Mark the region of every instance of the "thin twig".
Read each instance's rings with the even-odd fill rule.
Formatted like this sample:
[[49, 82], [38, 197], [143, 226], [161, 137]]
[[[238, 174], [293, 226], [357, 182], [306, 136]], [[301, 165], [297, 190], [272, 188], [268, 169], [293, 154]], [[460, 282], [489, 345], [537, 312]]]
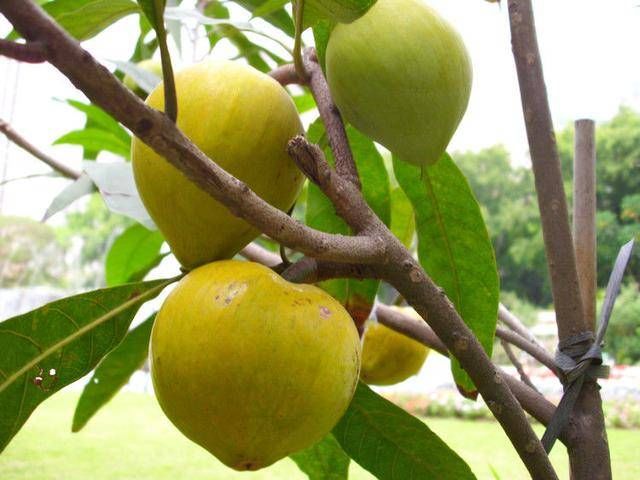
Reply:
[[314, 48], [306, 48], [304, 55], [304, 63], [309, 76], [308, 83], [326, 130], [330, 146], [335, 159], [335, 167], [338, 174], [350, 181], [360, 190], [361, 186], [358, 173], [341, 115], [330, 94], [328, 85], [321, 68]]
[[15, 131], [8, 122], [0, 119], [0, 131], [11, 141], [29, 153], [34, 157], [44, 163], [63, 176], [74, 180], [79, 178], [80, 173], [63, 164], [40, 150]]
[[532, 343], [543, 349], [544, 349], [543, 345], [539, 341], [523, 323], [519, 318], [510, 311], [500, 302], [498, 313], [498, 319], [508, 327]]
[[41, 63], [46, 61], [46, 49], [42, 43], [36, 42], [20, 43], [0, 38], [0, 55], [2, 55], [22, 62], [31, 63]]
[[557, 375], [557, 368], [553, 356], [548, 353], [545, 349], [531, 342], [515, 332], [512, 331], [499, 326], [496, 326], [496, 336], [502, 340], [504, 340], [517, 347], [521, 350], [527, 353], [542, 364], [549, 368], [553, 372]]
[[269, 75], [277, 81], [284, 86], [294, 84], [303, 84], [306, 82], [300, 78], [293, 64], [286, 64], [281, 66], [280, 66], [269, 72]]
[[[449, 352], [444, 344], [427, 324], [380, 303], [374, 313], [379, 322], [420, 342], [443, 355], [449, 357]], [[549, 422], [556, 407], [538, 392], [500, 369], [498, 370], [524, 409], [544, 425]], [[565, 439], [564, 434], [561, 439]]]
[[535, 386], [530, 379], [524, 370], [522, 363], [518, 359], [516, 355], [513, 351], [509, 343], [505, 340], [501, 339], [500, 343], [503, 349], [511, 362], [516, 369], [522, 381], [532, 389], [537, 390]]
[[173, 70], [170, 54], [167, 43], [167, 34], [162, 11], [158, 6], [160, 2], [156, 2], [156, 6], [153, 10], [156, 16], [155, 20], [156, 26], [156, 35], [161, 55], [162, 72], [163, 78], [164, 100], [164, 109], [165, 113], [170, 120], [175, 123], [177, 121], [178, 111], [177, 95]]

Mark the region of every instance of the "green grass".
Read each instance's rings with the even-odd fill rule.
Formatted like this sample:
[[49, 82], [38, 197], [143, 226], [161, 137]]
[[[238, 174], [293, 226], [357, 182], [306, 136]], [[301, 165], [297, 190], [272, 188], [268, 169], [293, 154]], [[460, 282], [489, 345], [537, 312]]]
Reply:
[[[223, 480], [239, 479], [250, 480], [294, 480], [306, 478], [290, 460], [286, 459], [267, 469], [254, 473], [237, 473], [225, 467], [209, 454], [180, 435], [163, 415], [152, 396], [122, 392], [91, 420], [84, 430], [76, 434], [70, 432], [71, 420], [79, 392], [64, 392], [53, 397], [38, 409], [0, 457], [0, 479], [5, 480], [149, 480], [200, 479]], [[429, 426], [436, 432], [469, 463], [479, 479], [493, 480], [491, 466], [504, 479], [528, 479], [524, 468], [497, 424], [492, 422], [428, 419]], [[640, 476], [640, 463], [637, 459], [637, 450], [640, 445], [640, 431], [610, 430], [609, 437], [616, 480], [637, 480]], [[551, 454], [561, 479], [568, 478], [565, 451], [559, 443]], [[350, 479], [357, 480], [374, 478], [352, 462]]]

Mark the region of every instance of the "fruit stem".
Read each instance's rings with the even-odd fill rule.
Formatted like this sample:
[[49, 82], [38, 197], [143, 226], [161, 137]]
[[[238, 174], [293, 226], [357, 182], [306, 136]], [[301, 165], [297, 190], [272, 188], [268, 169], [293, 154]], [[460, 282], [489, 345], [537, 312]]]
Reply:
[[301, 36], [304, 28], [303, 24], [304, 12], [304, 0], [297, 0], [293, 2], [295, 17], [295, 33], [293, 55], [294, 64], [297, 73], [300, 78], [305, 80], [308, 78], [308, 74], [305, 68], [302, 56], [302, 41]]

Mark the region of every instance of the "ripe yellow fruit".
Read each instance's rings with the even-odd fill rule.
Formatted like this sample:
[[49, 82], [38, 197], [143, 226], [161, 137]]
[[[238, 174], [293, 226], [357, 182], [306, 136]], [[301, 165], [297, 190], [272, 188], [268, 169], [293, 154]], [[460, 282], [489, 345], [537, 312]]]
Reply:
[[326, 66], [327, 80], [333, 97], [345, 119], [361, 131], [386, 147], [404, 161], [418, 165], [434, 164], [444, 152], [464, 114], [469, 100], [472, 80], [472, 70], [469, 56], [461, 38], [451, 25], [420, 0], [378, 0], [364, 15], [351, 23], [337, 25], [331, 33], [326, 50]]
[[[281, 210], [287, 210], [293, 205], [305, 178], [286, 152], [288, 140], [304, 131], [294, 104], [283, 87], [270, 77], [251, 67], [230, 61], [207, 61], [185, 68], [175, 76], [178, 105], [178, 127], [208, 156], [228, 172], [243, 181], [263, 199]], [[231, 257], [259, 234], [257, 230], [236, 216], [190, 181], [178, 170], [138, 139], [132, 141], [132, 162], [136, 184], [144, 204], [181, 264], [189, 269], [208, 262]], [[162, 84], [151, 93], [145, 103], [162, 111], [164, 105], [164, 93]]]
[[[398, 383], [418, 373], [425, 361], [430, 350], [428, 347], [377, 322], [369, 322], [365, 331], [363, 342], [361, 378], [366, 383], [376, 385], [390, 385]], [[392, 307], [403, 313], [419, 318], [413, 309], [408, 308]]]
[[328, 433], [342, 416], [351, 400], [358, 378], [360, 362], [360, 341], [352, 319], [338, 302], [315, 286], [290, 284], [266, 267], [254, 263], [230, 260], [212, 263], [193, 270], [181, 280], [165, 301], [156, 318], [152, 333], [150, 351], [152, 378], [157, 398], [166, 415], [183, 434], [206, 449], [231, 468], [239, 470], [256, 470], [267, 466], [291, 453], [308, 447]]

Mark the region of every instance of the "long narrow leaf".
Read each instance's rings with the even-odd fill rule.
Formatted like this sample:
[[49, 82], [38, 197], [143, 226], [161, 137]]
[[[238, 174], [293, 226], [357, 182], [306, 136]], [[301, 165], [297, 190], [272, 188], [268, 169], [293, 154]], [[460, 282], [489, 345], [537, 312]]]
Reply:
[[[479, 206], [466, 179], [449, 156], [445, 154], [436, 164], [422, 169], [394, 159], [394, 168], [397, 180], [411, 202], [415, 211], [418, 241], [418, 254], [420, 262], [430, 276], [446, 293], [467, 325], [479, 339], [487, 354], [491, 355], [496, 325], [499, 293], [499, 280], [494, 252]], [[472, 399], [477, 394], [474, 384], [456, 360], [452, 364], [454, 377], [461, 392]]]
[[311, 480], [346, 480], [348, 476], [350, 460], [335, 438], [332, 434], [327, 434], [323, 439], [307, 449], [295, 453], [289, 456], [307, 476]]
[[0, 451], [2, 451], [38, 405], [58, 390], [88, 374], [103, 356], [114, 348], [122, 339], [140, 305], [156, 296], [168, 285], [177, 279], [166, 279], [92, 291], [59, 300], [27, 313], [4, 321], [0, 323], [0, 410]]
[[360, 381], [350, 406], [344, 416], [333, 430], [334, 435], [346, 453], [361, 466], [380, 479], [389, 480], [468, 480], [476, 478], [465, 461], [421, 421], [377, 394]]

